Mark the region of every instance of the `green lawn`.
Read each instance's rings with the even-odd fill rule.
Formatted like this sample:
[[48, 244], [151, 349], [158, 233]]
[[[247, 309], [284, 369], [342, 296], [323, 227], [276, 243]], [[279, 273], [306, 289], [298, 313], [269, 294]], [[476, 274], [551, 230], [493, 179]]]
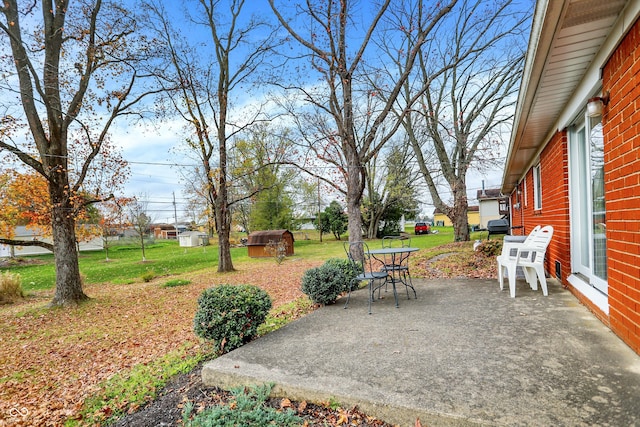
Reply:
[[[109, 262], [104, 251], [85, 252], [80, 253], [80, 269], [85, 284], [110, 282], [115, 283], [130, 283], [140, 280], [145, 275], [168, 276], [211, 268], [217, 268], [218, 250], [216, 245], [204, 247], [189, 248], [179, 247], [178, 241], [157, 241], [145, 248], [147, 262], [143, 262], [140, 248], [135, 245], [112, 246], [109, 250]], [[316, 232], [309, 232], [307, 241], [297, 233], [294, 248], [294, 257], [317, 260], [324, 260], [334, 257], [344, 257], [343, 242], [347, 240], [346, 235], [340, 242], [330, 235], [324, 235], [321, 243]], [[7, 270], [21, 275], [23, 290], [28, 291], [48, 289], [53, 288], [55, 281], [55, 275], [52, 255], [29, 257], [43, 262], [37, 265], [18, 265], [0, 269]], [[415, 236], [411, 230], [406, 230], [411, 236], [411, 245], [420, 248], [429, 248], [453, 242], [453, 229], [449, 227], [433, 227], [439, 233]], [[231, 253], [234, 264], [246, 262], [275, 262], [269, 258], [259, 259], [249, 258], [245, 247], [232, 248]], [[370, 247], [378, 247], [381, 242], [377, 239], [368, 242]], [[477, 233], [472, 233], [472, 239], [483, 238]]]

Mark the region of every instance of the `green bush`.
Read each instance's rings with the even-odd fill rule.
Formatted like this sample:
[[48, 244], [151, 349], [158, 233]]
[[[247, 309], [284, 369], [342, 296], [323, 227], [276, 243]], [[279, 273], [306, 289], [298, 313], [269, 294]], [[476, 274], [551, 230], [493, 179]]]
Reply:
[[313, 302], [325, 305], [334, 303], [339, 295], [343, 292], [348, 289], [348, 285], [350, 280], [344, 272], [338, 267], [334, 265], [325, 263], [321, 266], [309, 269], [304, 274], [302, 278], [302, 292], [309, 296]]
[[205, 290], [198, 299], [198, 307], [194, 321], [195, 334], [202, 338], [214, 341], [215, 348], [221, 353], [230, 351], [241, 346], [252, 339], [257, 333], [258, 328], [264, 321], [272, 306], [271, 300], [268, 294], [257, 286], [249, 285], [234, 285], [224, 284]]
[[175, 287], [187, 285], [191, 283], [191, 281], [184, 279], [173, 279], [164, 283], [163, 287]]
[[25, 297], [21, 286], [21, 279], [19, 274], [14, 274], [7, 271], [0, 274], [0, 304], [11, 303], [16, 299]]
[[502, 241], [498, 240], [484, 240], [476, 247], [476, 251], [486, 257], [491, 257], [500, 255], [502, 250]]
[[[351, 283], [351, 290], [355, 290], [358, 286], [359, 282], [354, 280], [357, 275], [361, 273], [357, 267], [349, 260], [345, 258], [329, 258], [324, 264], [334, 266], [340, 269], [346, 278], [346, 283]], [[348, 291], [348, 285], [345, 285], [344, 291]]]
[[149, 282], [155, 278], [156, 276], [155, 272], [153, 271], [145, 271], [147, 272], [143, 273], [141, 277], [144, 282]]
[[231, 390], [233, 397], [232, 404], [208, 407], [204, 411], [194, 414], [192, 402], [188, 402], [184, 407], [182, 424], [186, 427], [196, 427], [214, 426], [218, 427], [227, 426], [233, 427], [238, 426], [299, 426], [304, 421], [290, 409], [280, 411], [265, 404], [274, 385], [266, 384], [262, 386], [240, 387]]

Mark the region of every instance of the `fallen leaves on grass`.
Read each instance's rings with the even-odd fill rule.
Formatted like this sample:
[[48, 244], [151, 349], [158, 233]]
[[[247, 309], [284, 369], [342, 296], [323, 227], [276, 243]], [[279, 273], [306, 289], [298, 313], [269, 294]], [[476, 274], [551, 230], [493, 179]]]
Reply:
[[[211, 285], [225, 283], [244, 283], [258, 285], [269, 293], [276, 307], [304, 296], [300, 290], [300, 279], [304, 271], [319, 263], [293, 260], [275, 268], [271, 263], [249, 263], [238, 266], [236, 272], [220, 274], [209, 271], [189, 275], [190, 285], [172, 288], [162, 287], [160, 282], [138, 283], [124, 285], [104, 284], [87, 286], [84, 291], [93, 299], [77, 308], [57, 309], [44, 308], [51, 297], [51, 292], [39, 293], [19, 304], [0, 309], [0, 322], [3, 326], [0, 335], [0, 425], [62, 425], [66, 419], [76, 417], [88, 397], [99, 392], [99, 385], [119, 372], [129, 370], [135, 365], [148, 363], [181, 348], [187, 355], [195, 355], [199, 350], [199, 341], [193, 332], [193, 321], [199, 294]], [[105, 417], [116, 408], [103, 407]]]
[[452, 278], [493, 278], [497, 277], [497, 266], [495, 256], [488, 257], [479, 252], [473, 251], [473, 242], [459, 242], [440, 246], [432, 250], [421, 251], [410, 258], [412, 276], [431, 279]]

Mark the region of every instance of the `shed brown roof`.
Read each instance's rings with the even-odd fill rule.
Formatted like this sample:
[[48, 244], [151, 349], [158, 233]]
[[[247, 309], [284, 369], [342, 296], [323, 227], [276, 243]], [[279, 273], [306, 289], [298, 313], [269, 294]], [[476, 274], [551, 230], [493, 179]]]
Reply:
[[269, 241], [280, 241], [284, 235], [290, 235], [291, 240], [294, 241], [293, 234], [289, 230], [283, 229], [281, 230], [274, 230], [256, 231], [249, 234], [247, 244], [248, 246], [257, 245], [265, 245], [269, 243]]

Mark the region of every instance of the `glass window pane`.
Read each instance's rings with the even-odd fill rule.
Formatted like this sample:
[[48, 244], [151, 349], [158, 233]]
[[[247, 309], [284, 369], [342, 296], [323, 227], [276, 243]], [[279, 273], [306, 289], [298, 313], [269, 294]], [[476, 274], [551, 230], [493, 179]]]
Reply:
[[[590, 234], [590, 223], [587, 175], [588, 155], [585, 138], [585, 130], [583, 126], [576, 134], [577, 145], [576, 143], [578, 161], [576, 165], [578, 169], [579, 201], [579, 220], [580, 236], [586, 239]], [[579, 245], [580, 251], [580, 262], [583, 267], [590, 268], [590, 248], [586, 241]]]
[[605, 195], [604, 186], [604, 148], [602, 124], [598, 121], [592, 128], [590, 132], [590, 154], [592, 209], [593, 253], [593, 274], [605, 281], [607, 278], [606, 235]]

